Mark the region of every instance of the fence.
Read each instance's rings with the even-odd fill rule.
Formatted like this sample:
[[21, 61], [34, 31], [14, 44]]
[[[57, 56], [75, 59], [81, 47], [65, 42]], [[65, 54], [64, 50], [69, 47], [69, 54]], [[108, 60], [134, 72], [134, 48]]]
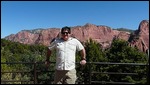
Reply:
[[[120, 75], [128, 75], [145, 76], [146, 80], [147, 80], [146, 84], [149, 84], [149, 62], [148, 64], [138, 63], [119, 63], [101, 62], [87, 62], [86, 66], [85, 67], [81, 67], [79, 63], [77, 61], [76, 66], [78, 79], [77, 77], [77, 84], [91, 84], [95, 83], [108, 84], [139, 84], [136, 82], [131, 82], [113, 81], [111, 80], [107, 81], [102, 79], [104, 78], [98, 79], [100, 78], [96, 78], [96, 76], [101, 75], [109, 75], [116, 76], [121, 78], [122, 76]], [[9, 62], [5, 63], [1, 62], [1, 68], [3, 64], [4, 65], [11, 65], [20, 64], [18, 65], [28, 64], [33, 69], [29, 70], [24, 70], [26, 69], [19, 71], [1, 71], [1, 84], [53, 84], [54, 72], [54, 63], [56, 62], [51, 62], [51, 66], [47, 70], [44, 66], [44, 62], [24, 63], [23, 62], [13, 63]], [[93, 70], [93, 66], [94, 67], [97, 69], [101, 69], [103, 65], [106, 69], [109, 65], [110, 66], [111, 64], [115, 71], [116, 70], [114, 66], [118, 66], [123, 67], [128, 66], [126, 67], [133, 66], [130, 68], [133, 68], [137, 66], [140, 67], [146, 67], [146, 72], [142, 73], [143, 74], [136, 72], [138, 73], [132, 72], [118, 72], [112, 71], [105, 72]], [[39, 65], [43, 65], [43, 67], [41, 68], [39, 68]], [[16, 75], [17, 73], [18, 75], [18, 77], [14, 78]], [[3, 76], [5, 73], [5, 79]], [[46, 77], [41, 77], [40, 75], [44, 76]], [[6, 78], [7, 75], [10, 78]], [[27, 75], [25, 78], [24, 75]], [[47, 79], [44, 79], [45, 78]]]

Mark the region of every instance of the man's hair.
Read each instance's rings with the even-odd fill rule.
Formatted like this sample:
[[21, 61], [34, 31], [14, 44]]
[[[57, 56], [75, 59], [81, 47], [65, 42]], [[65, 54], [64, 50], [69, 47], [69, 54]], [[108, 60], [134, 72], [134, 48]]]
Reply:
[[61, 29], [61, 33], [63, 33], [64, 30], [66, 30], [70, 33], [69, 34], [71, 33], [71, 28], [66, 26]]

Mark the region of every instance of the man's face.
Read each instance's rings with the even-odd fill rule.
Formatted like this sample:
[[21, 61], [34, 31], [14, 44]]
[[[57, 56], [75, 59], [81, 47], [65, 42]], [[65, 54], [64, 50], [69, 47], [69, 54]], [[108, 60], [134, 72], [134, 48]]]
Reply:
[[69, 30], [65, 30], [60, 34], [62, 34], [62, 38], [66, 41], [69, 39], [70, 35], [71, 34], [67, 31]]

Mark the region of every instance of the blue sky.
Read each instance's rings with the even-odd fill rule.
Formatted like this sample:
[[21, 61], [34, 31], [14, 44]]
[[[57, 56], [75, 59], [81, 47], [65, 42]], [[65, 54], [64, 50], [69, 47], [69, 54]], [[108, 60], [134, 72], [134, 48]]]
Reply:
[[149, 20], [149, 1], [1, 1], [1, 38], [3, 38], [11, 34], [15, 34], [22, 30], [30, 30], [40, 28], [46, 29], [49, 28], [61, 28], [65, 26], [71, 26], [69, 27], [78, 26], [83, 26], [87, 23], [89, 23], [97, 25], [103, 25], [111, 27], [112, 29], [117, 28], [126, 28], [134, 30], [137, 30], [140, 22], [143, 20]]

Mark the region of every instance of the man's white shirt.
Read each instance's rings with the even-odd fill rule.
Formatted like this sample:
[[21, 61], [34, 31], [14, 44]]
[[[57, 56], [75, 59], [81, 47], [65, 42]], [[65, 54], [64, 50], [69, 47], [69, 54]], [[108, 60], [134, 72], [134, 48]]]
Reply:
[[83, 45], [80, 43], [81, 42], [76, 39], [71, 37], [66, 41], [62, 40], [64, 39], [58, 38], [60, 39], [54, 39], [56, 40], [52, 42], [48, 48], [51, 50], [57, 49], [56, 50], [56, 69], [59, 70], [71, 70], [75, 68], [75, 57], [76, 51], [80, 51], [80, 50], [84, 49]]

